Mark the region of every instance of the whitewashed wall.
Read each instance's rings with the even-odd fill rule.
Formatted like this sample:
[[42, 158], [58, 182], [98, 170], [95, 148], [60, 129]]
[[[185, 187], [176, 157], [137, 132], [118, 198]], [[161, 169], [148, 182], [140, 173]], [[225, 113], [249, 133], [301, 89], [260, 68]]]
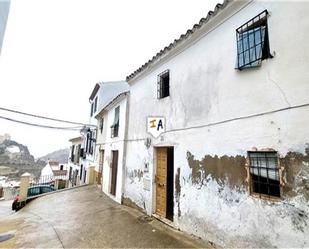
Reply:
[[[155, 159], [154, 146], [174, 146], [174, 173], [180, 168], [180, 192], [174, 201], [174, 225], [183, 230], [224, 246], [295, 247], [307, 247], [309, 243], [309, 211], [307, 197], [301, 194], [276, 202], [269, 202], [252, 197], [244, 188], [231, 187], [227, 184], [220, 184], [209, 174], [204, 184], [198, 185], [192, 183], [192, 172], [186, 156], [189, 151], [200, 162], [205, 155], [215, 156], [245, 156], [251, 148], [271, 148], [278, 151], [280, 157], [285, 157], [290, 152], [296, 152], [305, 155], [309, 133], [307, 126], [309, 119], [309, 106], [302, 107], [224, 123], [217, 125], [173, 132], [169, 130], [187, 128], [262, 113], [309, 103], [309, 72], [308, 68], [309, 58], [309, 20], [308, 16], [309, 2], [253, 1], [240, 10], [233, 10], [235, 13], [227, 17], [224, 11], [210, 22], [211, 29], [209, 33], [170, 59], [165, 58], [161, 64], [152, 68], [144, 75], [131, 81], [129, 122], [128, 131], [129, 141], [127, 145], [125, 188], [124, 196], [146, 210], [149, 215], [155, 211], [154, 175]], [[276, 53], [273, 59], [263, 60], [261, 68], [239, 71], [234, 69], [236, 58], [236, 37], [235, 30], [244, 23], [266, 9], [271, 13], [268, 19], [270, 49]], [[146, 133], [146, 116], [165, 116], [168, 132], [158, 139], [152, 138], [152, 146], [147, 150], [143, 139], [151, 136]], [[170, 69], [170, 97], [157, 100], [157, 75], [166, 70]], [[304, 170], [294, 177], [308, 182], [308, 162], [303, 162]], [[148, 177], [151, 181], [150, 188], [145, 187]], [[145, 164], [149, 165], [149, 172], [144, 172]]]
[[49, 164], [46, 164], [46, 167], [45, 165], [41, 171], [41, 176], [52, 176], [53, 174], [52, 168], [51, 168]]
[[[103, 181], [102, 188], [103, 192], [113, 199], [121, 204], [122, 196], [123, 170], [124, 166], [123, 162], [124, 146], [126, 122], [127, 100], [126, 96], [123, 96], [110, 106], [106, 110], [103, 115], [104, 121], [103, 133], [98, 132], [97, 140], [96, 153], [97, 157], [96, 158], [97, 165], [99, 165], [99, 149], [104, 149], [103, 175]], [[118, 150], [118, 165], [117, 174], [116, 195], [114, 196], [110, 194], [111, 184], [111, 177], [112, 151], [114, 150]], [[115, 109], [120, 105], [119, 122], [119, 126], [118, 137], [111, 138], [111, 127], [114, 121]], [[98, 126], [99, 128], [99, 121]]]

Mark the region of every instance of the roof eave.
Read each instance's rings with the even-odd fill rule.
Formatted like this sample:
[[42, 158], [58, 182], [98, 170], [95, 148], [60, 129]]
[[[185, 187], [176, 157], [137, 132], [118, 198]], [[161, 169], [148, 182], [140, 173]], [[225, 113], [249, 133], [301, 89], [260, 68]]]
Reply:
[[[175, 40], [159, 52], [148, 61], [135, 71], [126, 77], [126, 81], [131, 84], [141, 77], [150, 70], [161, 64], [170, 58], [182, 51], [193, 43], [205, 34], [213, 22], [211, 20], [218, 20], [218, 16], [222, 14], [227, 7], [232, 5], [236, 6], [236, 10], [240, 6], [246, 5], [253, 0], [241, 0], [235, 1], [229, 0], [225, 0], [222, 4], [218, 3], [213, 11], [209, 11], [206, 17], [200, 19], [199, 23], [196, 24], [184, 34], [182, 34], [179, 38]], [[226, 15], [221, 18], [224, 19]]]
[[120, 101], [121, 97], [124, 96], [128, 95], [130, 91], [126, 91], [124, 92], [123, 92], [119, 94], [114, 98], [99, 111], [97, 115], [95, 115], [95, 118], [97, 118], [103, 114], [110, 106], [118, 101]]
[[94, 100], [93, 99], [97, 93], [100, 87], [100, 84], [98, 83], [97, 82], [89, 98], [89, 102], [90, 100]]

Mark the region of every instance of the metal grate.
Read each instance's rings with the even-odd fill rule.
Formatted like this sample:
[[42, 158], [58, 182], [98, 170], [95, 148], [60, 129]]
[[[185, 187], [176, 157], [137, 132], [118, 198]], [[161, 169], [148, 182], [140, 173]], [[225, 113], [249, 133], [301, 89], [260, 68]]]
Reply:
[[267, 21], [268, 11], [264, 9], [264, 11], [247, 22], [241, 26], [236, 30], [237, 48], [237, 68], [240, 70], [246, 68], [250, 68], [260, 66], [263, 59], [272, 58], [272, 55], [270, 54], [268, 32], [268, 28]]
[[164, 98], [169, 96], [169, 83], [170, 79], [169, 74], [169, 70], [167, 70], [158, 75], [157, 84], [157, 98], [159, 99]]
[[250, 164], [251, 188], [251, 192], [265, 195], [270, 196], [280, 197], [280, 182], [278, 164], [278, 159], [277, 152], [248, 152]]

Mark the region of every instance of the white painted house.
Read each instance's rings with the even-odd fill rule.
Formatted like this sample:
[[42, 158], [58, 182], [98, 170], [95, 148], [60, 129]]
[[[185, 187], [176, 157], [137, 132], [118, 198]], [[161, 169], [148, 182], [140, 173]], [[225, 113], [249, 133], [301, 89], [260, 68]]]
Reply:
[[[126, 82], [118, 82], [113, 84], [114, 86], [109, 94], [111, 98], [109, 102], [104, 105], [96, 116], [98, 124], [97, 127], [96, 153], [97, 165], [96, 169], [97, 181], [102, 187], [102, 191], [121, 204], [123, 189], [124, 157], [125, 151], [124, 151], [127, 123], [129, 87]], [[103, 91], [102, 96], [106, 93]], [[122, 85], [122, 87], [116, 86], [118, 85]]]
[[[309, 247], [309, 128], [309, 42], [309, 1], [224, 1], [184, 35], [165, 48], [139, 69], [126, 78], [131, 88], [125, 163], [124, 195], [123, 202], [134, 203], [151, 215], [155, 215], [161, 219], [182, 230], [212, 241], [222, 246], [254, 247]], [[153, 126], [164, 132], [156, 138], [146, 131]], [[150, 122], [161, 119], [166, 122], [163, 128]]]
[[[68, 166], [67, 164], [60, 163], [58, 162], [59, 161], [49, 160], [47, 164], [43, 168], [41, 171], [41, 178], [45, 178], [43, 177], [50, 178], [51, 180], [60, 179], [66, 179]], [[44, 180], [43, 181], [44, 183]]]
[[120, 93], [124, 92], [128, 90], [128, 84], [124, 81], [114, 81], [112, 82], [100, 82], [95, 85], [89, 98], [90, 107], [90, 111], [89, 124], [94, 126], [92, 127], [88, 127], [83, 131], [81, 133], [84, 137], [82, 148], [83, 152], [83, 157], [81, 161], [83, 168], [80, 173], [81, 173], [81, 178], [85, 183], [89, 183], [89, 174], [87, 173], [90, 166], [94, 166], [98, 171], [99, 167], [99, 163], [98, 159], [100, 154], [96, 154], [96, 149], [97, 129], [97, 122], [96, 115], [105, 107]]
[[84, 182], [82, 180], [82, 176], [81, 172], [83, 172], [82, 160], [84, 156], [84, 152], [83, 151], [82, 146], [84, 142], [84, 138], [82, 136], [78, 136], [69, 140], [71, 143], [70, 150], [70, 154], [68, 160], [68, 173], [67, 171], [69, 182], [69, 187], [79, 185]]

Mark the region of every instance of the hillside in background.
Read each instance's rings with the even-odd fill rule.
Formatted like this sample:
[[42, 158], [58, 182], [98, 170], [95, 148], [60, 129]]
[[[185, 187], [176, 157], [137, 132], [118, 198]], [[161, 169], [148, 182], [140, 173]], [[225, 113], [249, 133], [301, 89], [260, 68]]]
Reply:
[[39, 162], [35, 161], [34, 156], [29, 153], [28, 147], [15, 141], [11, 140], [10, 136], [6, 135], [0, 137], [0, 176], [6, 176], [12, 179], [18, 179], [23, 173], [27, 172], [35, 176], [39, 176], [42, 168], [45, 164], [43, 162]]
[[53, 160], [57, 161], [61, 163], [66, 163], [68, 162], [69, 152], [70, 151], [67, 147], [66, 149], [61, 149], [48, 154], [42, 157], [38, 158], [38, 161], [43, 161], [47, 163], [49, 159], [50, 160]]

